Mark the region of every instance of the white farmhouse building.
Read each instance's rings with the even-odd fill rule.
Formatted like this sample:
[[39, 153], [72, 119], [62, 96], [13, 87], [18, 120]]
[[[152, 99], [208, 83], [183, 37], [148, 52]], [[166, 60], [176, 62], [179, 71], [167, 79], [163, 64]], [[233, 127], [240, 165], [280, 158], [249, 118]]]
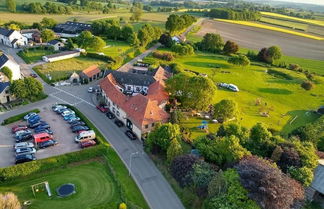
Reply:
[[49, 55], [44, 56], [42, 57], [43, 61], [48, 62], [53, 62], [71, 58], [80, 56], [80, 51], [76, 50], [72, 51], [67, 51], [55, 54]]
[[6, 45], [6, 46], [14, 48], [18, 48], [18, 47], [27, 45], [28, 43], [27, 38], [24, 36], [18, 31], [14, 30], [9, 30], [5, 28], [0, 28], [0, 44]]
[[21, 74], [20, 67], [14, 60], [10, 59], [7, 55], [3, 54], [0, 57], [0, 69], [2, 69], [4, 67], [8, 67], [12, 72], [12, 80], [16, 80], [21, 79]]

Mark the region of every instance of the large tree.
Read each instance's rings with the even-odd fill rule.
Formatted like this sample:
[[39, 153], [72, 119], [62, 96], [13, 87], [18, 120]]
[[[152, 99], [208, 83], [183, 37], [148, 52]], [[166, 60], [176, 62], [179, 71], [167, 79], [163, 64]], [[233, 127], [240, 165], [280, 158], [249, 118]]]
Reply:
[[55, 39], [55, 34], [52, 30], [48, 29], [46, 29], [41, 32], [41, 37], [43, 42], [48, 42]]
[[259, 158], [255, 156], [251, 156], [242, 159], [238, 165], [237, 168], [240, 178], [240, 180], [244, 188], [248, 190], [250, 198], [256, 201], [262, 208], [281, 209], [288, 209], [293, 208], [297, 204], [304, 200], [304, 190], [302, 186], [296, 181], [290, 178], [286, 175], [281, 172], [277, 167], [265, 160]]
[[203, 38], [203, 39], [198, 45], [199, 47], [202, 51], [206, 51], [214, 53], [219, 52], [222, 50], [224, 44], [222, 39], [220, 35], [218, 34], [210, 33], [206, 33]]
[[232, 100], [225, 99], [223, 100], [222, 100], [218, 103], [214, 105], [214, 118], [219, 119], [223, 119], [221, 120], [226, 121], [228, 120], [236, 117], [238, 113], [238, 110], [237, 103]]
[[214, 176], [216, 172], [212, 167], [211, 165], [203, 161], [199, 161], [193, 165], [193, 169], [190, 175], [197, 194], [199, 195], [197, 196], [203, 197], [207, 196], [208, 192], [208, 186], [210, 182]]
[[46, 28], [51, 29], [55, 27], [57, 23], [54, 19], [50, 18], [44, 17], [41, 22], [40, 22], [43, 28]]
[[193, 155], [185, 154], [187, 155], [182, 155], [175, 158], [172, 162], [170, 166], [170, 170], [171, 174], [179, 184], [181, 187], [188, 185], [192, 182], [189, 174], [190, 174], [193, 169], [193, 165], [198, 161], [198, 158]]
[[94, 36], [92, 39], [92, 43], [90, 48], [96, 51], [100, 51], [106, 46], [106, 42], [101, 38], [97, 36]]
[[137, 7], [133, 9], [132, 16], [130, 18], [131, 21], [136, 21], [137, 23], [140, 19], [143, 13], [142, 9]]
[[228, 55], [230, 54], [234, 54], [238, 52], [239, 48], [238, 44], [236, 44], [236, 43], [229, 40], [225, 43], [225, 44], [223, 49], [224, 53]]
[[123, 26], [121, 32], [121, 36], [123, 39], [124, 40], [128, 40], [128, 39], [134, 32], [133, 26], [129, 24], [127, 24]]
[[183, 150], [181, 145], [177, 138], [173, 138], [167, 150], [167, 160], [169, 163], [172, 162], [173, 159], [178, 156], [182, 154], [183, 154]]
[[212, 102], [216, 92], [216, 87], [212, 80], [208, 78], [200, 76], [192, 76], [185, 73], [179, 73], [174, 76], [167, 81], [166, 86], [167, 91], [171, 94], [171, 96], [175, 98], [180, 102], [182, 107], [188, 109], [203, 110], [207, 109]]
[[161, 35], [159, 39], [159, 42], [165, 46], [166, 47], [171, 48], [172, 44], [173, 46], [173, 41], [171, 35], [169, 33], [165, 33]]
[[10, 12], [16, 12], [16, 0], [6, 0], [6, 4], [7, 8]]
[[272, 63], [277, 60], [279, 60], [282, 56], [282, 52], [279, 46], [273, 46], [269, 48], [262, 48], [259, 52], [258, 56], [259, 60], [270, 63]]

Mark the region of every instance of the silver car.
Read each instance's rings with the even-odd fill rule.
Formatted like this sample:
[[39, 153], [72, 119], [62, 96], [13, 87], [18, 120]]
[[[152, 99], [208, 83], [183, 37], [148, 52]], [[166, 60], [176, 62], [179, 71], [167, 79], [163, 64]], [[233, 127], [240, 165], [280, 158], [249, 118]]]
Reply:
[[20, 148], [16, 150], [16, 157], [17, 155], [26, 154], [35, 154], [36, 153], [36, 149], [34, 148]]
[[32, 132], [31, 131], [27, 129], [28, 130], [24, 130], [18, 131], [15, 133], [15, 137], [18, 138], [20, 135], [25, 134], [31, 134]]
[[14, 145], [14, 149], [16, 150], [22, 148], [34, 148], [34, 144], [30, 142], [20, 142], [22, 143], [17, 143]]

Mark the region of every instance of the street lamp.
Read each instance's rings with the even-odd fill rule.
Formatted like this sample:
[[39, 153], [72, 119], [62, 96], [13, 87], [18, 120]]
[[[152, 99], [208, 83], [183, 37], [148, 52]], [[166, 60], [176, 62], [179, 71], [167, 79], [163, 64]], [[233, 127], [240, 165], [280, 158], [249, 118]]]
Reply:
[[131, 174], [131, 169], [132, 163], [132, 159], [134, 155], [143, 154], [143, 152], [141, 152], [141, 153], [137, 151], [138, 152], [134, 152], [130, 154], [130, 159], [129, 172], [129, 177]]

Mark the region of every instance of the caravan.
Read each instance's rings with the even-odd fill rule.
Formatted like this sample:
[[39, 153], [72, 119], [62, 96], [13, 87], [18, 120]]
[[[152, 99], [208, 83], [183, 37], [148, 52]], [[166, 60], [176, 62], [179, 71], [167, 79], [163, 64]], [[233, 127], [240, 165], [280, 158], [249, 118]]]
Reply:
[[83, 140], [94, 140], [96, 137], [95, 132], [92, 130], [88, 130], [90, 131], [84, 131], [78, 134], [75, 138], [75, 142], [78, 143]]

